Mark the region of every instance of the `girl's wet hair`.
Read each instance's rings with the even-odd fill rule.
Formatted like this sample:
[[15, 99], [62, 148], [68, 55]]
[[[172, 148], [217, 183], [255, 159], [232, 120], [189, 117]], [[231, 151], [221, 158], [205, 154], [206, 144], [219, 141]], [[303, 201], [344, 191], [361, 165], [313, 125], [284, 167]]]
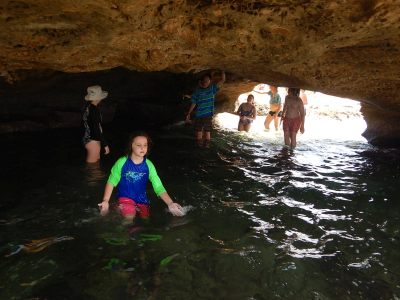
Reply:
[[250, 98], [251, 96], [254, 101], [254, 95], [253, 94], [249, 94], [247, 97], [248, 100], [249, 96]]
[[132, 144], [135, 138], [141, 136], [146, 137], [148, 145], [148, 148], [146, 156], [148, 155], [152, 146], [152, 141], [148, 134], [146, 132], [142, 131], [136, 131], [132, 133], [131, 133], [129, 137], [126, 153], [129, 158], [132, 154]]
[[292, 87], [288, 89], [288, 94], [290, 95], [299, 96], [300, 94], [300, 89], [298, 88], [292, 88]]

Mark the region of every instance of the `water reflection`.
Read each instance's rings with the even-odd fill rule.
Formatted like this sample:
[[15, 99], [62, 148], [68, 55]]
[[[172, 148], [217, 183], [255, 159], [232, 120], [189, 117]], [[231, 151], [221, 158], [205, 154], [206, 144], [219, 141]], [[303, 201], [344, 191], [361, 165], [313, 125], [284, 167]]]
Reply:
[[86, 163], [84, 171], [85, 175], [85, 179], [87, 183], [88, 186], [96, 187], [99, 183], [104, 183], [105, 181], [105, 177], [107, 176], [106, 171], [102, 170], [100, 162], [95, 162], [97, 163]]
[[[174, 218], [165, 212], [165, 205], [149, 190], [152, 203], [152, 220], [137, 231], [121, 226], [121, 219], [115, 213], [106, 218], [99, 218], [97, 207], [113, 159], [105, 165], [69, 166], [54, 173], [55, 157], [42, 172], [47, 175], [51, 166], [53, 177], [32, 178], [32, 187], [22, 191], [23, 204], [11, 211], [0, 211], [2, 242], [0, 266], [0, 299], [56, 299], [60, 298], [119, 299], [246, 299], [394, 299], [400, 295], [400, 271], [398, 262], [400, 210], [398, 185], [400, 167], [398, 150], [382, 151], [362, 142], [304, 139], [300, 147], [291, 152], [282, 147], [282, 135], [273, 133], [244, 135], [222, 130], [215, 133], [212, 147], [206, 150], [187, 145], [193, 131], [183, 129], [175, 135], [170, 132], [159, 140], [151, 156], [168, 191], [189, 210], [184, 218]], [[34, 238], [73, 236], [74, 240], [53, 244], [36, 253], [21, 253], [7, 257], [13, 245], [24, 245]], [[30, 166], [25, 164], [27, 171], [43, 166], [37, 161]], [[49, 179], [45, 188], [41, 186], [43, 178]], [[58, 294], [65, 289], [72, 294]], [[45, 136], [43, 141], [52, 140]]]

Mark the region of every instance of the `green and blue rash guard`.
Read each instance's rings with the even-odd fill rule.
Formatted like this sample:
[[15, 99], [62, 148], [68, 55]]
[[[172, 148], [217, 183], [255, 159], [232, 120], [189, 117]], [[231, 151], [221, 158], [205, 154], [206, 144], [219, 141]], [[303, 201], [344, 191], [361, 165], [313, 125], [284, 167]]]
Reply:
[[270, 91], [268, 93], [270, 96], [270, 104], [277, 104], [281, 105], [282, 102], [281, 99], [280, 95], [278, 93], [274, 94]]
[[150, 203], [146, 193], [146, 186], [149, 179], [152, 184], [152, 186], [157, 196], [158, 196], [166, 191], [159, 177], [153, 164], [149, 159], [145, 158], [142, 163], [136, 164], [129, 158], [127, 156], [119, 158], [112, 168], [111, 173], [108, 179], [108, 183], [114, 186], [118, 186], [118, 198], [122, 197], [126, 197], [133, 200], [139, 204], [145, 204], [149, 205]]
[[200, 88], [202, 87], [197, 88], [193, 93], [191, 97], [191, 101], [192, 103], [197, 105], [195, 117], [198, 118], [210, 117], [213, 116], [214, 112], [214, 97], [218, 90], [219, 90], [218, 85], [214, 83], [209, 86], [210, 87], [204, 88]]

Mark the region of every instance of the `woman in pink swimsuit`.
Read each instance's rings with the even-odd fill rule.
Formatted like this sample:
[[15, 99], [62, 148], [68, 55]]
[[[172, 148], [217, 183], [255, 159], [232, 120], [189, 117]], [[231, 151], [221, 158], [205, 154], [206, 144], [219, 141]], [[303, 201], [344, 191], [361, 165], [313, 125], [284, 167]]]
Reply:
[[288, 88], [288, 95], [286, 96], [282, 114], [285, 145], [289, 146], [293, 149], [295, 148], [297, 143], [296, 138], [299, 128], [301, 133], [304, 133], [304, 125], [305, 117], [304, 106], [303, 102], [299, 96], [301, 90], [297, 88]]

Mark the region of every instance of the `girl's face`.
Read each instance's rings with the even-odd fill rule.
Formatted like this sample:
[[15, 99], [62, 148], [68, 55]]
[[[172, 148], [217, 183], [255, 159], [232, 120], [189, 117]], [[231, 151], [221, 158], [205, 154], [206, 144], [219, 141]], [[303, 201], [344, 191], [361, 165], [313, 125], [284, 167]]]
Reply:
[[254, 97], [251, 95], [249, 95], [247, 99], [247, 102], [253, 104], [254, 102]]
[[277, 93], [277, 87], [273, 86], [270, 86], [270, 90], [273, 94]]
[[138, 157], [143, 157], [147, 154], [148, 148], [148, 141], [146, 137], [144, 136], [138, 136], [136, 137], [135, 137], [132, 143], [132, 155]]

